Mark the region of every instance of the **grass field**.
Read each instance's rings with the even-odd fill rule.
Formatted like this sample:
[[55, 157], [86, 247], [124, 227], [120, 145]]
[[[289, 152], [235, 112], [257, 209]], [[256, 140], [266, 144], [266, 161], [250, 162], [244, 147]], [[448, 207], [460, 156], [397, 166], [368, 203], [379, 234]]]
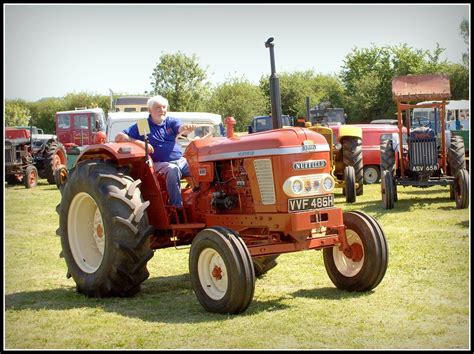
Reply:
[[469, 300], [469, 210], [456, 210], [447, 188], [437, 187], [427, 189], [399, 188], [399, 200], [395, 209], [388, 211], [381, 209], [379, 185], [366, 186], [364, 195], [353, 205], [346, 205], [341, 194], [336, 194], [338, 204], [345, 210], [363, 210], [378, 219], [385, 231], [389, 246], [389, 265], [385, 277], [377, 288], [367, 293], [352, 293], [336, 290], [325, 272], [321, 251], [307, 251], [279, 256], [279, 265], [257, 281], [253, 303], [244, 314], [229, 316], [207, 313], [198, 302], [192, 290], [187, 266], [189, 250], [166, 249], [157, 251], [149, 263], [150, 278], [143, 283], [141, 294], [131, 298], [90, 299], [76, 293], [73, 279], [67, 279], [64, 259], [59, 258], [60, 240], [54, 233], [59, 224], [55, 208], [60, 200], [60, 191], [44, 182], [29, 191], [22, 186], [5, 187], [5, 348], [322, 348], [469, 348], [470, 305]]

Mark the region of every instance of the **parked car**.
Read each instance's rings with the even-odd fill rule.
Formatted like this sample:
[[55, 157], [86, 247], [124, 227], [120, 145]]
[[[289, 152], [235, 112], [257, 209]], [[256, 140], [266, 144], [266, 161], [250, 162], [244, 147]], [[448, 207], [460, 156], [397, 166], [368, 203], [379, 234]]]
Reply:
[[[362, 151], [364, 167], [363, 169], [364, 173], [364, 182], [367, 184], [379, 183], [381, 178], [380, 163], [380, 144], [388, 139], [393, 139], [393, 141], [399, 141], [398, 134], [398, 129], [396, 125], [388, 124], [371, 124], [355, 124], [353, 125], [362, 128]], [[406, 145], [406, 137], [407, 132], [405, 127], [403, 127], [403, 135], [404, 133], [403, 145]], [[339, 127], [335, 126], [332, 128], [337, 137], [339, 132]]]

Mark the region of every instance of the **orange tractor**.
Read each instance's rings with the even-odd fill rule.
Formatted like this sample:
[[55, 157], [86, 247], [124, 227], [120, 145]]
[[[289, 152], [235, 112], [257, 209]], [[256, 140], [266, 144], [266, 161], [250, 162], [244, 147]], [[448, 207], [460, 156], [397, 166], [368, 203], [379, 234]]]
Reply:
[[331, 174], [330, 150], [325, 138], [317, 132], [298, 127], [282, 128], [240, 137], [234, 134], [235, 119], [226, 117], [227, 137], [212, 137], [191, 141], [185, 152], [192, 176], [187, 178], [188, 186], [182, 189], [184, 214], [177, 217], [177, 210], [167, 205], [167, 193], [164, 177], [155, 171], [145, 150], [131, 143], [111, 143], [90, 145], [80, 155], [61, 189], [62, 199], [58, 207], [62, 253], [68, 267], [67, 276], [73, 278], [79, 292], [92, 297], [131, 296], [139, 292], [141, 285], [148, 277], [147, 263], [156, 249], [190, 245], [189, 266], [192, 286], [199, 302], [207, 311], [221, 313], [241, 313], [252, 303], [256, 277], [266, 272], [276, 264], [275, 259], [279, 254], [305, 250], [322, 250], [327, 273], [337, 288], [349, 291], [368, 291], [376, 287], [384, 276], [388, 261], [388, 248], [383, 230], [375, 219], [361, 212], [344, 212], [334, 205], [334, 180]]

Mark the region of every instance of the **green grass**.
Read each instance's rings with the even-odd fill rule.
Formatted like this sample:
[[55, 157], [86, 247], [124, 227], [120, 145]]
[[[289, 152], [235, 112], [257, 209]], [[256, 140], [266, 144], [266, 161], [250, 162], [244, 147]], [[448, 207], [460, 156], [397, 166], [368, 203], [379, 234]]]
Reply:
[[456, 209], [447, 188], [435, 187], [429, 189], [399, 188], [399, 200], [394, 210], [386, 211], [381, 208], [379, 185], [365, 186], [365, 193], [352, 205], [345, 205], [342, 195], [337, 194], [337, 204], [346, 210], [362, 210], [377, 218], [384, 230], [389, 243], [389, 266], [385, 277], [377, 288], [368, 293], [353, 293], [337, 290], [327, 276], [320, 251], [309, 251], [280, 255], [278, 266], [257, 281], [253, 302], [244, 314], [230, 316], [207, 313], [199, 304], [192, 290], [187, 266], [189, 250], [162, 249], [157, 251], [149, 263], [150, 278], [142, 284], [142, 292], [132, 298], [91, 299], [76, 293], [74, 281], [66, 278], [66, 264], [59, 256], [60, 240], [54, 233], [59, 224], [55, 209], [61, 195], [54, 185], [41, 184], [31, 191], [22, 186], [5, 187], [5, 348], [325, 348], [469, 348], [469, 211]]

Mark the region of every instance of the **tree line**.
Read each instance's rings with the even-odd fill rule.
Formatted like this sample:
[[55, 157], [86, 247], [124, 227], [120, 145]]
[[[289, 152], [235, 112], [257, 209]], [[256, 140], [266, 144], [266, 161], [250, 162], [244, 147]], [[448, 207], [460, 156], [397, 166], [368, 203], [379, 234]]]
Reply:
[[[279, 72], [282, 109], [282, 113], [297, 117], [306, 116], [305, 97], [309, 97], [312, 105], [328, 100], [335, 107], [345, 108], [349, 123], [361, 123], [384, 118], [389, 119], [395, 117], [396, 108], [392, 100], [391, 89], [391, 81], [394, 76], [417, 74], [446, 74], [450, 77], [452, 100], [469, 99], [469, 52], [463, 53], [458, 64], [440, 59], [444, 51], [438, 44], [433, 50], [423, 50], [410, 47], [406, 43], [393, 46], [373, 46], [366, 48], [354, 48], [346, 56], [339, 72], [334, 74], [317, 73], [313, 70], [286, 72]], [[172, 111], [205, 111], [219, 114], [224, 117], [232, 116], [237, 120], [236, 131], [245, 131], [253, 116], [270, 114], [269, 75], [263, 75], [256, 85], [244, 77], [228, 77], [223, 83], [212, 85], [208, 80], [208, 69], [201, 65], [196, 55], [189, 56], [179, 52], [162, 54], [150, 77], [151, 90], [143, 92], [148, 96], [158, 94], [168, 98]], [[9, 126], [29, 124], [27, 117], [32, 116], [34, 125], [48, 132], [54, 132], [54, 115], [57, 111], [74, 109], [78, 107], [101, 107], [106, 112], [110, 110], [110, 96], [82, 92], [68, 94], [64, 97], [44, 98], [35, 102], [27, 102], [23, 100], [5, 100], [5, 124]], [[468, 49], [469, 43], [469, 28], [467, 20], [463, 20], [460, 26], [460, 33]]]

